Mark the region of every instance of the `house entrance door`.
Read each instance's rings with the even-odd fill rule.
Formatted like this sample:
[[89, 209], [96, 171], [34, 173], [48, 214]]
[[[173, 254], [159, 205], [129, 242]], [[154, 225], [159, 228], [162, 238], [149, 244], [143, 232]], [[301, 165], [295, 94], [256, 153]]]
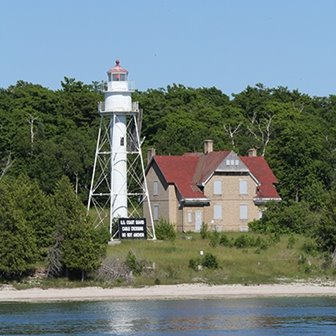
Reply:
[[202, 210], [196, 210], [195, 213], [195, 230], [196, 232], [200, 232], [203, 220], [203, 215]]

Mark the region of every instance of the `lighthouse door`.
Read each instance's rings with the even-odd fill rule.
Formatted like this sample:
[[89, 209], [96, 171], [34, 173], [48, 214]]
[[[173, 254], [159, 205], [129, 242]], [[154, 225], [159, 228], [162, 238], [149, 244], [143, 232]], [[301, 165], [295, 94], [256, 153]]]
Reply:
[[195, 230], [196, 232], [200, 232], [201, 226], [202, 226], [203, 218], [202, 210], [196, 210], [195, 213]]

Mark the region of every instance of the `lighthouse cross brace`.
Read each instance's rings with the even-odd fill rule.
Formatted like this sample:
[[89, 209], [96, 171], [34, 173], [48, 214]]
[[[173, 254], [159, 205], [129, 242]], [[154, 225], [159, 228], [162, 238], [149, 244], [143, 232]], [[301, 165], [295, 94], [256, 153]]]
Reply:
[[142, 112], [137, 102], [132, 102], [131, 95], [127, 78], [128, 72], [119, 65], [118, 60], [115, 67], [108, 71], [108, 78], [107, 89], [104, 93], [104, 103], [99, 103], [98, 108], [100, 120], [88, 202], [87, 211], [88, 215], [94, 219], [94, 226], [109, 225], [111, 240], [119, 239], [119, 229], [118, 222], [119, 218], [142, 218], [144, 213], [146, 214], [147, 230], [147, 238], [156, 239], [155, 230], [151, 205], [146, 178], [140, 138]]

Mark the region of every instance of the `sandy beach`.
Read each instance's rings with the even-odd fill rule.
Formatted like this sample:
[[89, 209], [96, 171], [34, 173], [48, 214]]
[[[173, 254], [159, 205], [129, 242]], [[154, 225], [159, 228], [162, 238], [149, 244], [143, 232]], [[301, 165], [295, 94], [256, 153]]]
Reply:
[[0, 302], [38, 302], [61, 301], [79, 301], [126, 300], [149, 300], [188, 299], [225, 298], [258, 297], [291, 296], [336, 296], [336, 284], [319, 284], [295, 283], [293, 284], [259, 285], [248, 286], [242, 285], [220, 285], [212, 286], [201, 284], [163, 285], [139, 288], [125, 287], [118, 287], [107, 289], [96, 287], [53, 289], [45, 289], [36, 288], [21, 290], [17, 290], [10, 286], [4, 286], [0, 287]]

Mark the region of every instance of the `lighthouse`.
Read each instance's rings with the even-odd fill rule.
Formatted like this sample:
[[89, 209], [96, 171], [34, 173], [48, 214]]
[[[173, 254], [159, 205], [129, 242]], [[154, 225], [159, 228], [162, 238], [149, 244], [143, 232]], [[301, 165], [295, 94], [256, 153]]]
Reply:
[[132, 102], [133, 83], [128, 81], [128, 71], [120, 66], [120, 61], [116, 59], [115, 66], [107, 71], [108, 80], [104, 96], [104, 102], [99, 102], [98, 111], [100, 115], [100, 122], [91, 182], [88, 205], [88, 214], [94, 217], [95, 225], [103, 225], [108, 222], [111, 236], [111, 240], [118, 238], [118, 219], [139, 218], [143, 210], [142, 206], [147, 203], [149, 216], [147, 220], [149, 237], [155, 238], [154, 226], [153, 222], [141, 148], [140, 134], [142, 119], [142, 111], [139, 107], [138, 102]]

